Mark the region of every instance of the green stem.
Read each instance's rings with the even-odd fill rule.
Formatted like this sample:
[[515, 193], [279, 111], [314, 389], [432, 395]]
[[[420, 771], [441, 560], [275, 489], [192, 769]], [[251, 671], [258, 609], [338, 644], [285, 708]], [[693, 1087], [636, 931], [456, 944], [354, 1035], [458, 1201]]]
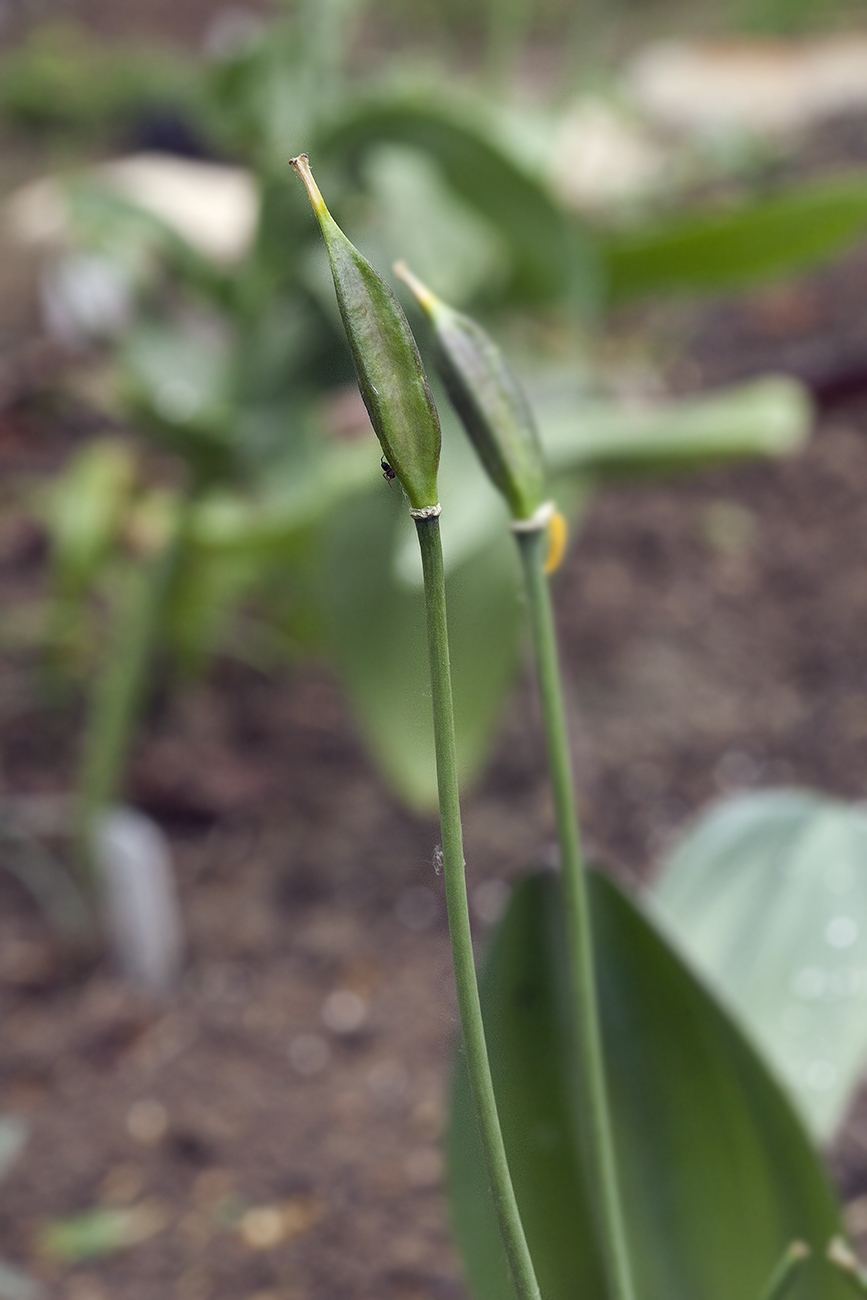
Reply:
[[75, 851], [78, 869], [92, 884], [94, 878], [93, 833], [100, 816], [116, 801], [124, 786], [129, 753], [147, 683], [148, 673], [161, 628], [166, 596], [175, 569], [181, 540], [182, 518], [181, 514], [174, 522], [172, 534], [155, 554], [130, 562], [105, 666], [97, 677], [89, 707], [81, 764], [81, 783], [77, 816]]
[[445, 887], [459, 1008], [469, 1075], [496, 1212], [519, 1300], [538, 1300], [540, 1294], [522, 1225], [508, 1167], [489, 1064], [474, 961], [466, 887], [447, 632], [443, 562], [438, 518], [416, 519], [424, 576]]
[[800, 1269], [811, 1253], [809, 1247], [801, 1241], [794, 1241], [787, 1248], [772, 1274], [760, 1296], [760, 1300], [784, 1300], [795, 1280]]
[[547, 548], [546, 530], [517, 534], [525, 577], [539, 681], [558, 836], [560, 843], [568, 928], [572, 991], [578, 1042], [577, 1068], [581, 1071], [585, 1101], [586, 1133], [591, 1180], [598, 1192], [598, 1225], [611, 1300], [634, 1300], [635, 1295], [619, 1189], [611, 1119], [608, 1104], [595, 975], [588, 893], [575, 808], [572, 773], [555, 628], [549, 586], [544, 567]]

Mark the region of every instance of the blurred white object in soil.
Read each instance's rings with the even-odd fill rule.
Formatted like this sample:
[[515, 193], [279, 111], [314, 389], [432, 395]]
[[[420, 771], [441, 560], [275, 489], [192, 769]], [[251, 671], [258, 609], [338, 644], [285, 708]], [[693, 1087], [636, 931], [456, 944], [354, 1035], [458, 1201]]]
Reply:
[[106, 923], [111, 947], [119, 969], [126, 978], [153, 993], [165, 993], [178, 980], [183, 958], [183, 928], [168, 843], [158, 826], [148, 817], [132, 808], [118, 806], [106, 814], [96, 834], [96, 855], [101, 877]]
[[128, 275], [116, 261], [101, 254], [71, 251], [48, 259], [39, 276], [39, 297], [43, 320], [49, 334], [68, 347], [79, 348], [93, 341], [103, 341], [118, 336], [131, 322], [133, 307], [133, 289]]
[[[252, 244], [259, 212], [258, 192], [252, 175], [245, 169], [180, 158], [170, 154], [142, 153], [103, 164], [91, 170], [89, 177], [163, 221], [203, 255], [220, 264], [231, 265], [242, 259]], [[49, 177], [32, 182], [11, 196], [6, 205], [6, 226], [13, 237], [22, 244], [59, 248], [70, 244], [70, 220], [63, 180]]]
[[661, 126], [689, 133], [729, 130], [775, 134], [800, 130], [832, 116], [867, 108], [867, 35], [852, 34], [798, 42], [742, 39], [727, 41], [665, 41], [650, 45], [633, 60], [625, 75], [624, 89], [637, 110]]
[[553, 158], [553, 185], [565, 203], [578, 208], [605, 208], [640, 198], [659, 189], [664, 182], [668, 170], [667, 153], [633, 114], [628, 114], [602, 99], [594, 96], [578, 100], [567, 112], [562, 121]]
[[[64, 181], [48, 176], [25, 186], [9, 198], [1, 215], [5, 242], [43, 258], [38, 274], [40, 305], [45, 326], [52, 336], [74, 349], [118, 336], [131, 321], [136, 290], [133, 269], [120, 257], [98, 249], [77, 247]], [[255, 181], [247, 170], [145, 152], [95, 167], [86, 176], [160, 220], [202, 255], [222, 267], [237, 264], [250, 250], [258, 220], [259, 202]]]

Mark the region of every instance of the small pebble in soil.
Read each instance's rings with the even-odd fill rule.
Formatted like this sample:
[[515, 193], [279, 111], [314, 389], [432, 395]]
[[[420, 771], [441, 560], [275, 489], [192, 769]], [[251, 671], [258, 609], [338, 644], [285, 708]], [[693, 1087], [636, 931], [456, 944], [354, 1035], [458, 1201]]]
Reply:
[[354, 991], [346, 989], [336, 989], [327, 996], [322, 1006], [321, 1014], [324, 1025], [333, 1032], [341, 1035], [352, 1034], [361, 1028], [367, 1018], [368, 1008], [367, 1001]]
[[282, 1203], [252, 1207], [242, 1217], [239, 1227], [241, 1238], [249, 1248], [255, 1250], [268, 1250], [308, 1232], [321, 1217], [323, 1210], [322, 1204], [312, 1196], [299, 1196]]
[[725, 752], [714, 767], [713, 776], [717, 788], [724, 792], [755, 785], [762, 771], [762, 763], [744, 750], [730, 749]]
[[289, 1060], [295, 1071], [303, 1076], [310, 1076], [320, 1073], [327, 1065], [330, 1055], [330, 1049], [325, 1039], [315, 1033], [302, 1033], [293, 1038], [288, 1049]]
[[240, 1231], [244, 1243], [250, 1248], [256, 1250], [270, 1249], [284, 1241], [283, 1217], [279, 1205], [258, 1206], [247, 1211], [241, 1220]]
[[147, 1146], [153, 1146], [159, 1143], [166, 1134], [168, 1127], [168, 1114], [161, 1102], [151, 1099], [143, 1099], [133, 1103], [126, 1115], [126, 1127], [131, 1137], [136, 1141]]
[[847, 1229], [853, 1236], [862, 1237], [867, 1233], [867, 1195], [862, 1195], [845, 1205], [845, 1220]]

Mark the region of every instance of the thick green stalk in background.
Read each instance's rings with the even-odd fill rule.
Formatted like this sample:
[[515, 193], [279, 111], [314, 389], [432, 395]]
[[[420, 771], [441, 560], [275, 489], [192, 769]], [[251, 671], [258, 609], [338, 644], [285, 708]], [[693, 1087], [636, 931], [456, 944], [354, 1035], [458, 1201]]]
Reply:
[[612, 1300], [636, 1300], [620, 1197], [599, 1018], [588, 895], [575, 806], [571, 763], [554, 620], [547, 574], [548, 529], [516, 532], [524, 573], [539, 682], [566, 901], [572, 988], [580, 1070], [584, 1080], [584, 1115], [591, 1183], [598, 1195], [599, 1234]]
[[468, 1070], [495, 1207], [519, 1300], [537, 1300], [540, 1294], [513, 1190], [498, 1115], [486, 1044], [475, 969], [466, 887], [447, 632], [444, 573], [438, 516], [416, 520], [424, 574], [443, 856], [443, 868], [457, 992]]
[[101, 816], [120, 798], [125, 782], [130, 749], [148, 681], [148, 674], [161, 628], [167, 593], [176, 568], [181, 539], [181, 505], [176, 518], [170, 522], [171, 535], [161, 539], [152, 553], [130, 561], [114, 624], [107, 661], [96, 679], [89, 708], [81, 765], [81, 785], [76, 820], [75, 851], [78, 870], [93, 884], [95, 868], [93, 837]]

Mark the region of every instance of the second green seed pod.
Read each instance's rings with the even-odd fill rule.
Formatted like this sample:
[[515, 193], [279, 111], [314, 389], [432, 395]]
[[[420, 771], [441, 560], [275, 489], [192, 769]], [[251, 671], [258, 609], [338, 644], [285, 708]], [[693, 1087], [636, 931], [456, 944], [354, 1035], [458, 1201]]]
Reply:
[[546, 479], [543, 455], [532, 413], [517, 379], [496, 344], [476, 322], [445, 304], [414, 276], [404, 263], [397, 263], [394, 271], [410, 288], [432, 323], [439, 367], [450, 398], [462, 420], [489, 475], [506, 500], [514, 520], [529, 520], [546, 500]]

